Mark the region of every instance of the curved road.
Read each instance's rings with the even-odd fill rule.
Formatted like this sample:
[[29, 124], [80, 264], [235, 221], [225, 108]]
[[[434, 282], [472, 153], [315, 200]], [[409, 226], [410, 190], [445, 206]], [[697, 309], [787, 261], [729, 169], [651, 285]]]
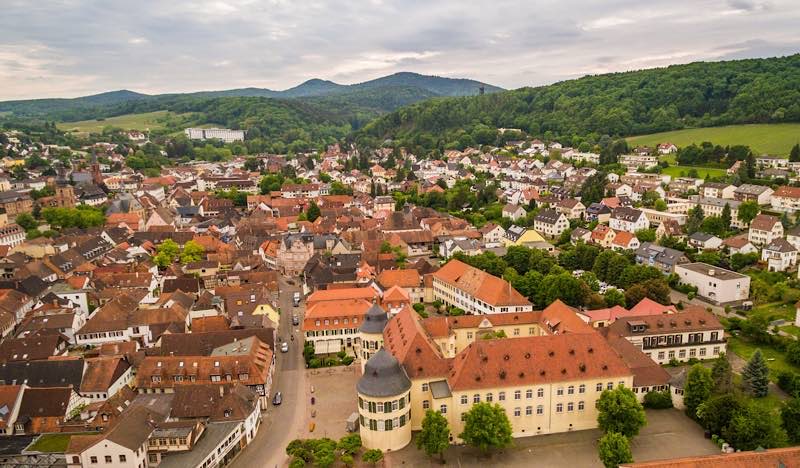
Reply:
[[[262, 414], [262, 423], [254, 440], [240, 453], [231, 466], [238, 468], [261, 467], [283, 467], [289, 463], [284, 450], [290, 441], [301, 436], [310, 420], [308, 410], [309, 403], [307, 395], [309, 391], [306, 379], [305, 366], [302, 355], [302, 337], [299, 327], [292, 327], [292, 315], [296, 312], [302, 321], [303, 302], [296, 310], [292, 303], [293, 292], [301, 290], [298, 286], [289, 285], [281, 276], [279, 282], [279, 304], [281, 315], [277, 334], [280, 338], [275, 348], [280, 348], [280, 340], [284, 340], [290, 343], [289, 353], [278, 353], [272, 387], [272, 394], [278, 391], [282, 392], [283, 400], [280, 406], [270, 406], [268, 410]], [[294, 333], [295, 338], [293, 342], [289, 340], [290, 333]]]

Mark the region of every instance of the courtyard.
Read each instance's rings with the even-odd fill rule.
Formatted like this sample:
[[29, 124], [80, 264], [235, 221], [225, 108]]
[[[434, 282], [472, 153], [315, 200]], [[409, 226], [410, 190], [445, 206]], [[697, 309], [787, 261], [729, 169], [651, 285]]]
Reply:
[[[599, 429], [515, 439], [512, 447], [493, 454], [489, 460], [482, 458], [478, 450], [463, 446], [451, 446], [445, 454], [446, 466], [465, 467], [483, 467], [489, 464], [497, 466], [514, 467], [544, 466], [549, 467], [603, 467], [597, 455], [596, 441], [602, 436]], [[631, 444], [635, 462], [681, 457], [706, 455], [719, 453], [718, 447], [709, 440], [704, 438], [702, 428], [678, 410], [647, 410], [648, 423]], [[437, 460], [431, 460], [412, 443], [404, 449], [387, 455], [387, 466], [441, 466]]]

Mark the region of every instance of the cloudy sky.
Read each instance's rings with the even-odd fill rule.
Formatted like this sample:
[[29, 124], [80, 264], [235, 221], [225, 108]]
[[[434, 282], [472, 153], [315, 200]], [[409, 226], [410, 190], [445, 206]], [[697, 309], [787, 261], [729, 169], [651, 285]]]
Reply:
[[800, 52], [800, 1], [794, 0], [385, 0], [1, 0], [0, 5], [0, 100], [45, 97], [71, 97], [124, 88], [146, 93], [198, 91], [252, 86], [284, 89], [314, 77], [352, 84], [399, 71], [472, 78], [507, 88], [543, 84], [589, 74], [645, 68], [695, 61], [785, 55]]

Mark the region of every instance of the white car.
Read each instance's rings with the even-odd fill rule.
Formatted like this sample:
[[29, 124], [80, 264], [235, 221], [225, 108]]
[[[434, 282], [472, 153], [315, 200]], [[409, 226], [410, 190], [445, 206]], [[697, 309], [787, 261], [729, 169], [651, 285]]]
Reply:
[[289, 351], [289, 346], [287, 342], [283, 342], [281, 345], [281, 352], [286, 353]]

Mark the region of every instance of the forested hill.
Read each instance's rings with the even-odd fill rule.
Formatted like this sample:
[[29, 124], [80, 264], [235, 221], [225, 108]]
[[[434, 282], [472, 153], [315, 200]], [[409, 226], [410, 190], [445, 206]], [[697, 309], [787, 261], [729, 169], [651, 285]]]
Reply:
[[525, 88], [482, 96], [432, 99], [399, 109], [368, 124], [353, 137], [365, 144], [374, 145], [391, 138], [401, 145], [425, 149], [459, 147], [484, 143], [478, 135], [487, 135], [486, 128], [519, 128], [535, 136], [569, 137], [576, 135], [603, 134], [625, 136], [685, 128], [744, 123], [800, 122], [800, 54], [786, 57], [718, 62], [701, 62], [664, 68], [591, 76], [535, 88]]
[[[502, 91], [500, 88], [473, 80], [457, 79], [403, 72], [352, 85], [343, 85], [319, 79], [312, 79], [290, 89], [279, 91], [261, 88], [245, 88], [216, 91], [149, 95], [123, 90], [70, 99], [37, 99], [0, 102], [0, 113], [11, 113], [14, 117], [47, 119], [61, 121], [73, 121], [103, 118], [125, 114], [132, 108], [149, 111], [166, 109], [178, 102], [186, 103], [191, 100], [217, 98], [257, 97], [292, 100], [297, 99], [307, 100], [320, 106], [335, 104], [345, 108], [354, 106], [375, 112], [372, 116], [394, 110], [401, 106], [435, 96], [462, 96], [479, 94], [481, 88], [488, 93]], [[338, 109], [329, 109], [338, 113]]]

